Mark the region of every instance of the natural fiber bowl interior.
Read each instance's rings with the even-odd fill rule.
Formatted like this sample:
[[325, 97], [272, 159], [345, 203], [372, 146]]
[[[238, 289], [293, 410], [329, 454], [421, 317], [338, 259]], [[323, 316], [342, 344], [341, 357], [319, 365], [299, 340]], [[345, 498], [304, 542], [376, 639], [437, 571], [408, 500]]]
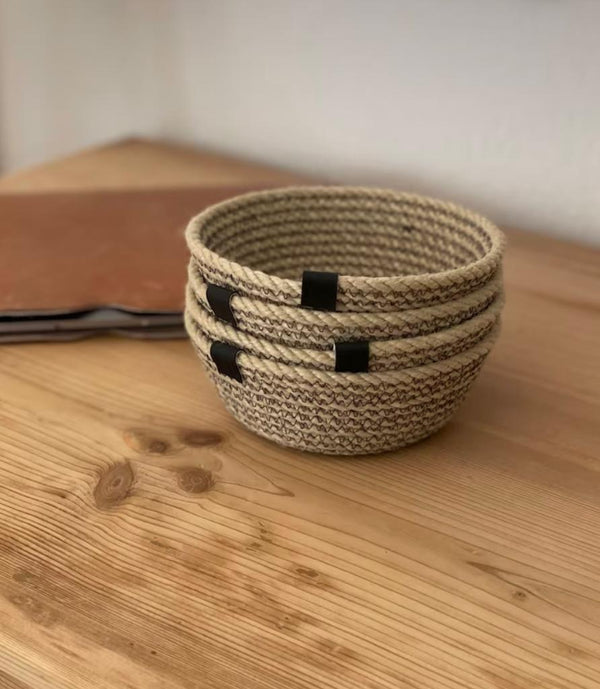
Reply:
[[[373, 341], [425, 335], [457, 325], [486, 310], [502, 292], [502, 276], [499, 271], [491, 280], [469, 294], [445, 303], [414, 309], [395, 312], [369, 313], [347, 312], [325, 312], [281, 305], [235, 294], [231, 297], [230, 304], [238, 329], [259, 338], [288, 346], [321, 349], [330, 349], [334, 342], [365, 340]], [[211, 310], [206, 295], [207, 283], [203, 280], [192, 258], [188, 273], [191, 294], [205, 310]]]
[[242, 383], [218, 372], [210, 355], [211, 341], [198, 333], [192, 338], [193, 345], [229, 411], [244, 425], [253, 431], [280, 444], [306, 451], [343, 455], [369, 454], [391, 450], [413, 443], [431, 434], [448, 422], [466, 395], [492, 347], [496, 334], [495, 329], [484, 340], [461, 354], [432, 364], [396, 371], [377, 373], [337, 373], [280, 364], [242, 352], [237, 357]]
[[337, 307], [338, 311], [394, 311], [439, 303], [465, 295], [487, 282], [499, 268], [504, 245], [503, 235], [490, 221], [457, 205], [413, 194], [365, 188], [341, 187], [291, 187], [246, 194], [213, 206], [191, 220], [186, 233], [189, 248], [200, 271], [207, 280], [233, 289], [239, 294], [295, 307], [300, 304], [302, 271], [309, 270], [339, 273]]
[[[423, 365], [454, 356], [478, 344], [499, 324], [503, 303], [503, 295], [499, 294], [486, 310], [459, 324], [427, 335], [369, 342], [369, 371], [386, 371]], [[327, 349], [319, 349], [288, 346], [279, 342], [273, 342], [244, 332], [217, 318], [196, 299], [189, 285], [186, 297], [186, 325], [192, 341], [198, 334], [212, 341], [224, 342], [258, 357], [285, 364], [329, 371], [334, 371], [336, 358], [334, 346]]]

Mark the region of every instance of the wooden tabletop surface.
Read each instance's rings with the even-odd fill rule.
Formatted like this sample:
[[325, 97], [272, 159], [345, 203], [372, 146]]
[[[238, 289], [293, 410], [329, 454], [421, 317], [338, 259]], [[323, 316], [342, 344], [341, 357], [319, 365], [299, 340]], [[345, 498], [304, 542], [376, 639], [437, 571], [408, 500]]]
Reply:
[[[64, 344], [11, 345], [0, 348], [0, 689], [301, 689], [571, 689], [600, 687], [600, 252], [514, 231], [506, 261], [507, 303], [502, 337], [463, 408], [444, 431], [410, 449], [368, 458], [334, 459], [284, 450], [245, 431], [226, 413], [186, 341], [146, 342], [107, 338]], [[0, 191], [124, 187], [243, 181], [289, 181], [292, 176], [182, 149], [132, 140], [0, 180]]]

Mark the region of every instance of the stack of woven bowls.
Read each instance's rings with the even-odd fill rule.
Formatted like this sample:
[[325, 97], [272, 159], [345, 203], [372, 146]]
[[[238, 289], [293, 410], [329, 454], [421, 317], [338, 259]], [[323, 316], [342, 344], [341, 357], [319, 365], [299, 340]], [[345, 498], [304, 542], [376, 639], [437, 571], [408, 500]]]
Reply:
[[361, 188], [335, 187], [295, 187], [245, 194], [212, 207], [191, 220], [185, 236], [191, 253], [185, 317], [190, 339], [230, 412], [249, 429], [276, 442], [302, 450], [332, 454], [366, 454], [394, 449], [420, 440], [442, 427], [451, 417], [473, 383], [497, 335], [503, 301], [501, 263], [504, 240], [500, 231], [488, 220], [455, 205], [411, 194]]

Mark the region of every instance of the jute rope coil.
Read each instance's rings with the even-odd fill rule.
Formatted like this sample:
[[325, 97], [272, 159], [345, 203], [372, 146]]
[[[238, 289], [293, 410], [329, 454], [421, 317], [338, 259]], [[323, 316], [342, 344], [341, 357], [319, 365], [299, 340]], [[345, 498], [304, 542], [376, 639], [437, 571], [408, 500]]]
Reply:
[[362, 373], [340, 373], [283, 364], [244, 352], [238, 353], [237, 362], [242, 378], [241, 383], [218, 372], [210, 353], [212, 342], [200, 330], [187, 311], [186, 323], [193, 345], [229, 410], [245, 425], [260, 434], [282, 444], [309, 451], [333, 454], [363, 454], [390, 450], [416, 441], [434, 432], [448, 421], [466, 394], [491, 348], [497, 332], [497, 326], [479, 343], [458, 355], [429, 364], [395, 371]]
[[[281, 305], [235, 294], [230, 302], [236, 325], [239, 330], [259, 338], [293, 347], [330, 349], [334, 341], [379, 340], [422, 336], [457, 325], [472, 318], [486, 309], [502, 294], [502, 276], [498, 272], [483, 286], [463, 297], [434, 306], [396, 312], [368, 313], [344, 312], [325, 312]], [[206, 295], [207, 284], [199, 273], [197, 266], [192, 259], [188, 273], [189, 283], [188, 304], [194, 297], [204, 310], [211, 311]]]
[[456, 205], [412, 194], [366, 188], [336, 187], [291, 187], [247, 194], [213, 206], [191, 220], [186, 232], [188, 246], [199, 271], [208, 281], [234, 289], [240, 295], [281, 305], [299, 306], [301, 298], [301, 275], [304, 270], [339, 272], [336, 311], [393, 312], [436, 304], [464, 296], [486, 284], [499, 269], [504, 245], [503, 235], [489, 220]]
[[[486, 310], [456, 326], [422, 336], [369, 342], [369, 371], [395, 370], [430, 363], [456, 355], [474, 346], [487, 336], [499, 324], [503, 301], [500, 294]], [[334, 348], [323, 350], [294, 347], [256, 337], [238, 329], [216, 318], [196, 300], [192, 291], [188, 285], [186, 301], [189, 322], [197, 328], [190, 328], [192, 339], [197, 331], [209, 340], [226, 342], [251, 354], [280, 363], [324, 370], [334, 371], [336, 358]]]

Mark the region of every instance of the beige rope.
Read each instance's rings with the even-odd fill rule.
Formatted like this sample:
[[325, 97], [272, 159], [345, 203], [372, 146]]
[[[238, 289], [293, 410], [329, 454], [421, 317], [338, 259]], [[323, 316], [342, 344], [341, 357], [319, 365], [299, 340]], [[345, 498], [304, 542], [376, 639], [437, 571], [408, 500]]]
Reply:
[[187, 311], [186, 323], [193, 345], [231, 413], [252, 430], [277, 442], [304, 450], [337, 454], [359, 454], [377, 452], [399, 447], [425, 437], [439, 428], [448, 420], [466, 394], [492, 346], [497, 328], [475, 346], [453, 357], [421, 366], [394, 371], [350, 374], [287, 365], [244, 352], [239, 353], [236, 359], [244, 380], [240, 383], [218, 373], [209, 353], [211, 342], [200, 330]]
[[[296, 382], [299, 378], [313, 385], [327, 386], [333, 384], [342, 384], [348, 388], [354, 388], [363, 391], [371, 387], [377, 387], [384, 383], [405, 383], [424, 378], [430, 380], [435, 373], [441, 376], [458, 369], [489, 352], [497, 335], [495, 330], [472, 348], [458, 355], [422, 366], [392, 371], [361, 373], [340, 373], [284, 364], [257, 356], [246, 352], [241, 352], [238, 357], [238, 362], [251, 374], [255, 372], [272, 376], [277, 376], [281, 379], [288, 377]], [[196, 348], [208, 357], [212, 341], [204, 336], [186, 313], [185, 318], [186, 326]]]
[[[384, 451], [415, 442], [443, 427], [468, 392], [498, 334], [503, 299], [501, 265], [504, 235], [487, 219], [455, 205], [411, 194], [364, 188], [294, 187], [244, 195], [209, 208], [191, 221], [185, 234], [192, 256], [189, 267], [185, 320], [192, 344], [231, 413], [253, 431], [282, 444], [309, 451], [351, 455]], [[329, 271], [339, 273], [336, 312], [324, 312], [300, 308], [302, 270]], [[370, 341], [369, 373], [336, 373], [333, 342], [366, 340]], [[236, 327], [214, 318], [206, 296], [208, 282], [228, 287], [235, 292], [230, 301]], [[243, 383], [218, 372], [209, 352], [213, 341], [226, 342], [241, 350], [235, 358]]]
[[[502, 294], [502, 277], [499, 272], [485, 285], [465, 296], [434, 306], [396, 312], [368, 313], [346, 312], [324, 312], [277, 304], [235, 294], [230, 301], [238, 330], [262, 339], [294, 347], [321, 349], [330, 349], [334, 341], [366, 340], [370, 341], [421, 336], [458, 325], [484, 311]], [[188, 273], [190, 290], [187, 298], [194, 298], [204, 310], [211, 311], [206, 296], [207, 284], [200, 275], [195, 262], [191, 259]]]
[[[491, 305], [481, 313], [456, 326], [422, 336], [370, 342], [369, 371], [381, 371], [398, 369], [421, 365], [456, 355], [477, 344], [498, 325], [503, 302], [502, 296], [498, 295]], [[238, 329], [216, 318], [194, 298], [192, 290], [188, 285], [186, 304], [190, 320], [208, 340], [223, 341], [260, 357], [286, 364], [333, 371], [335, 367], [335, 354], [333, 348], [322, 350], [294, 347], [256, 337]]]
[[467, 294], [489, 281], [499, 267], [504, 245], [502, 233], [485, 218], [452, 204], [411, 194], [364, 188], [312, 187], [291, 188], [247, 194], [216, 205], [192, 219], [186, 232], [189, 248], [203, 275], [210, 281], [233, 288], [240, 294], [289, 306], [298, 306], [301, 293], [300, 275], [306, 269], [340, 272], [338, 286], [338, 311], [395, 311], [435, 304]]

